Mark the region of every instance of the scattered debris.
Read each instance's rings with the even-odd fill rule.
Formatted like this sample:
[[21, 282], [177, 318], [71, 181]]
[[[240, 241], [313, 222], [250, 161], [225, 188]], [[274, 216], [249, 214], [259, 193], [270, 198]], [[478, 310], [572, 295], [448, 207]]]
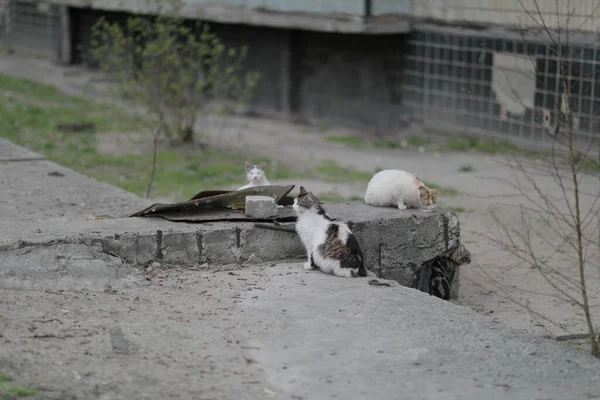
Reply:
[[55, 321], [61, 324], [63, 324], [64, 323], [60, 320], [56, 318], [51, 318], [53, 319], [41, 320], [32, 320], [32, 322], [42, 323], [46, 323]]
[[259, 264], [264, 262], [261, 258], [257, 256], [254, 253], [248, 258], [247, 263], [250, 264]]
[[100, 220], [111, 219], [115, 219], [116, 217], [111, 216], [107, 215], [103, 215], [97, 216], [90, 215], [89, 217], [88, 215], [88, 220], [92, 221], [93, 220]]
[[64, 177], [64, 174], [57, 171], [53, 171], [51, 172], [50, 172], [46, 175], [53, 177]]
[[50, 333], [46, 333], [48, 334], [36, 334], [32, 336], [31, 337], [31, 338], [38, 339], [48, 339], [52, 338], [61, 339], [72, 338], [76, 336], [71, 334], [59, 335], [61, 336]]
[[587, 339], [590, 337], [590, 333], [581, 333], [579, 334], [575, 334], [563, 335], [554, 337], [554, 340], [559, 341], [565, 341], [574, 340]]
[[368, 284], [374, 286], [384, 286], [391, 287], [391, 284], [388, 282], [383, 282], [379, 281], [376, 279], [372, 279], [368, 281]]

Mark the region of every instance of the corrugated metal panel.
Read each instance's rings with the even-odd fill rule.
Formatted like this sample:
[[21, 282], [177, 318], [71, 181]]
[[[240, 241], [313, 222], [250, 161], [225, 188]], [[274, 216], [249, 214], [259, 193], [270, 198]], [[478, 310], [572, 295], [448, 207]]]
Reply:
[[371, 10], [371, 14], [375, 16], [381, 15], [392, 14], [410, 14], [412, 11], [412, 5], [411, 0], [372, 0]]
[[[186, 0], [190, 3], [201, 4], [216, 4], [242, 6], [249, 8], [262, 8], [267, 10], [285, 12], [302, 12], [324, 14], [342, 14], [363, 15], [364, 11], [364, 0], [329, 0], [325, 1], [321, 0]], [[403, 2], [408, 0], [401, 0]]]

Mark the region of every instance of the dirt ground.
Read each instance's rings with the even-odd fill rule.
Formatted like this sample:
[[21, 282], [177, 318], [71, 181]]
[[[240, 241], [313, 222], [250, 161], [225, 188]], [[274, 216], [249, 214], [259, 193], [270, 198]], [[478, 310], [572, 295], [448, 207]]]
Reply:
[[3, 290], [0, 294], [0, 367], [5, 374], [18, 378], [21, 384], [34, 387], [39, 391], [32, 399], [59, 400], [90, 399], [247, 399], [270, 398], [264, 394], [274, 393], [253, 361], [243, 356], [245, 344], [236, 338], [236, 328], [241, 322], [250, 332], [259, 322], [245, 316], [237, 305], [243, 291], [257, 289], [267, 278], [260, 267], [251, 270], [214, 272], [161, 270], [148, 274], [148, 285], [123, 291], [84, 292]]
[[[464, 243], [472, 253], [473, 262], [461, 270], [460, 303], [476, 310], [489, 318], [538, 335], [580, 333], [586, 330], [581, 310], [571, 301], [562, 299], [539, 273], [491, 243], [483, 237], [495, 232], [497, 227], [489, 213], [494, 209], [500, 221], [513, 226], [520, 221], [518, 206], [526, 203], [525, 197], [498, 182], [504, 179], [514, 182], [515, 174], [503, 164], [506, 160], [503, 155], [461, 152], [434, 153], [374, 147], [354, 148], [340, 144], [324, 142], [322, 138], [325, 134], [349, 135], [361, 132], [335, 127], [309, 127], [297, 124], [260, 118], [212, 117], [199, 123], [206, 140], [212, 145], [225, 149], [242, 149], [258, 154], [285, 161], [300, 168], [316, 164], [324, 160], [334, 161], [345, 167], [374, 173], [378, 168], [396, 168], [408, 170], [425, 180], [458, 191], [456, 195], [440, 197], [440, 206], [464, 208], [459, 215]], [[94, 75], [80, 68], [56, 66], [36, 59], [23, 67], [22, 63], [12, 62], [2, 63], [2, 71], [52, 84], [71, 95], [84, 93], [87, 84], [94, 81]], [[335, 190], [345, 196], [362, 196], [365, 186], [310, 182], [310, 188], [320, 193]], [[593, 302], [595, 320], [600, 322], [600, 268], [589, 268], [588, 273], [588, 291]], [[569, 253], [554, 255], [555, 262], [566, 276], [577, 278], [577, 271], [570, 262]], [[560, 192], [553, 178], [538, 176], [535, 183], [544, 190], [560, 196]], [[553, 245], [534, 239], [537, 252], [543, 257], [553, 253]], [[598, 178], [588, 177], [583, 186], [589, 193], [598, 193]], [[414, 126], [395, 135], [399, 138], [424, 134], [421, 128]], [[545, 229], [535, 218], [532, 222], [534, 229]], [[584, 199], [584, 206], [589, 209], [592, 205], [591, 199]], [[469, 166], [472, 172], [458, 172], [464, 166]], [[596, 248], [591, 250], [590, 259], [598, 255]]]

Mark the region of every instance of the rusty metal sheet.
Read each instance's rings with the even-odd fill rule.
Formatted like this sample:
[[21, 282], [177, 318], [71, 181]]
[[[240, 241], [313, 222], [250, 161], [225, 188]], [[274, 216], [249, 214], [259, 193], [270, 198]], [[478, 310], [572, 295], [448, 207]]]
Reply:
[[[238, 191], [205, 191], [197, 194], [187, 201], [169, 204], [154, 204], [129, 216], [132, 217], [160, 217], [168, 220], [184, 222], [246, 221], [272, 221], [276, 220], [282, 222], [293, 221], [297, 218], [290, 206], [293, 202], [293, 198], [285, 196], [293, 189], [294, 185], [272, 185], [245, 189]], [[279, 208], [278, 216], [268, 219], [257, 219], [246, 217], [244, 213], [245, 203], [245, 197], [251, 195], [264, 195], [273, 197], [276, 203], [285, 207]]]
[[291, 207], [285, 207], [283, 208], [279, 208], [277, 216], [266, 219], [260, 219], [247, 217], [244, 212], [244, 210], [214, 209], [209, 209], [205, 210], [200, 213], [191, 215], [186, 213], [172, 213], [160, 215], [148, 216], [151, 217], [159, 217], [176, 222], [196, 222], [196, 223], [211, 222], [271, 222], [275, 221], [280, 222], [292, 222], [296, 221], [296, 217], [295, 213]]

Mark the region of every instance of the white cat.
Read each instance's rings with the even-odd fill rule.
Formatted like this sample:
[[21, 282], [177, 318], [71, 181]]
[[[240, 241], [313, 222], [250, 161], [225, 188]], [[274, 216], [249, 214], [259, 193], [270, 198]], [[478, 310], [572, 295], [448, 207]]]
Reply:
[[307, 253], [307, 260], [304, 264], [304, 269], [308, 270], [317, 268], [326, 273], [342, 277], [368, 276], [363, 263], [363, 255], [356, 239], [347, 224], [337, 221], [329, 216], [322, 207], [317, 197], [312, 193], [307, 191], [301, 186], [299, 195], [294, 201], [293, 208], [297, 215], [296, 230], [303, 243]]
[[267, 179], [265, 172], [265, 162], [258, 165], [251, 164], [250, 162], [246, 161], [245, 165], [246, 173], [247, 178], [249, 183], [236, 190], [241, 190], [246, 189], [252, 187], [264, 186], [268, 186], [271, 184]]
[[397, 207], [402, 210], [409, 208], [434, 208], [437, 202], [438, 190], [429, 188], [416, 176], [405, 171], [404, 170], [383, 170], [375, 174], [369, 182], [365, 195], [364, 202], [369, 205], [381, 207]]

